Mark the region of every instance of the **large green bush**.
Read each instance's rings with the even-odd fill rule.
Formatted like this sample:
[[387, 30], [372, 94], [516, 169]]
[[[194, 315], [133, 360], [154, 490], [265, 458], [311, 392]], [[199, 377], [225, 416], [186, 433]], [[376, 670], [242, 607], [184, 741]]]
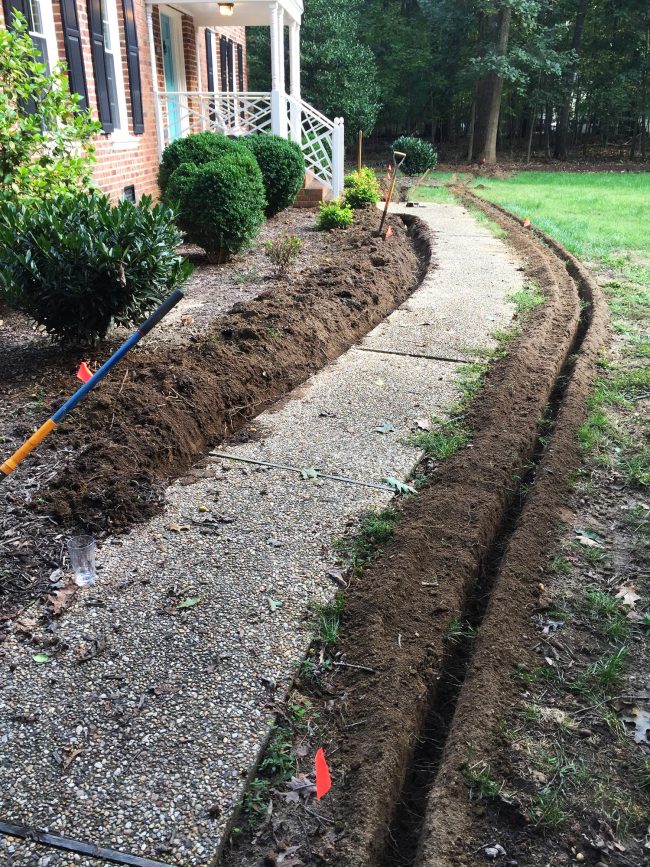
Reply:
[[100, 124], [92, 120], [90, 112], [79, 109], [80, 96], [70, 93], [64, 67], [59, 64], [49, 71], [29, 35], [27, 22], [19, 12], [15, 12], [10, 29], [0, 28], [0, 201], [40, 200], [90, 185], [95, 153], [90, 140], [100, 129]]
[[26, 204], [5, 203], [0, 206], [0, 292], [13, 307], [25, 313], [51, 336], [63, 344], [93, 343], [104, 337], [112, 324], [131, 325], [138, 322], [190, 275], [192, 269], [174, 250], [182, 238], [173, 223], [174, 213], [163, 205], [152, 206], [151, 199], [143, 197], [138, 205], [125, 201], [115, 206], [101, 193], [82, 194], [78, 192], [38, 203]]
[[183, 163], [170, 177], [165, 198], [178, 208], [177, 223], [186, 234], [187, 240], [204, 248], [211, 262], [220, 263], [227, 261], [231, 254], [238, 252], [253, 241], [264, 221], [266, 202], [262, 174], [254, 156], [243, 148], [202, 165]]
[[226, 153], [236, 152], [239, 148], [238, 140], [231, 139], [224, 135], [208, 131], [200, 133], [177, 139], [165, 148], [162, 156], [158, 174], [158, 184], [162, 195], [165, 200], [167, 188], [172, 173], [184, 163], [202, 165], [217, 159]]
[[271, 217], [290, 206], [303, 186], [305, 177], [305, 161], [300, 147], [295, 143], [276, 136], [263, 133], [244, 137], [240, 140], [241, 144], [250, 150], [256, 158], [262, 173], [267, 201], [266, 216]]
[[380, 199], [379, 183], [373, 171], [367, 167], [363, 167], [360, 171], [356, 171], [345, 177], [344, 185], [345, 187], [345, 200], [348, 205], [354, 209], [358, 209], [370, 204], [376, 204]]
[[438, 159], [437, 152], [431, 143], [413, 136], [402, 136], [393, 142], [392, 146], [392, 150], [401, 152], [406, 154], [406, 158], [402, 166], [402, 171], [407, 175], [411, 176], [420, 175], [429, 169], [435, 169]]

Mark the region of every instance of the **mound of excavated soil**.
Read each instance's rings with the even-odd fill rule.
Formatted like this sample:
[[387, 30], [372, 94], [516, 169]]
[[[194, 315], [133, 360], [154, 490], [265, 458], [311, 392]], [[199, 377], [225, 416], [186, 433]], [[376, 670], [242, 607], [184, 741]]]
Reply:
[[[374, 211], [361, 211], [353, 228], [331, 234], [330, 252], [311, 269], [279, 282], [250, 302], [235, 305], [230, 312], [214, 322], [210, 332], [179, 353], [172, 345], [153, 351], [140, 351], [99, 387], [51, 439], [50, 444], [67, 458], [41, 495], [38, 510], [91, 529], [116, 528], [148, 517], [159, 507], [162, 484], [184, 472], [200, 454], [339, 355], [401, 303], [414, 289], [427, 264], [415, 251], [422, 231], [417, 225], [407, 231], [401, 221], [392, 220], [394, 235], [386, 240], [373, 237], [379, 218]], [[125, 379], [120, 372], [129, 368]]]

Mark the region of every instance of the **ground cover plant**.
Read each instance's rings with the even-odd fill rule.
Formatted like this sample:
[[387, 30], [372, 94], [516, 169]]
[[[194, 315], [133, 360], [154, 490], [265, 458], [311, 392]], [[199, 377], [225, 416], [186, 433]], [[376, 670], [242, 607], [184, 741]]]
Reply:
[[272, 217], [292, 204], [304, 183], [305, 177], [305, 161], [301, 149], [296, 143], [283, 139], [278, 136], [259, 133], [251, 136], [244, 136], [241, 140], [242, 146], [250, 150], [256, 159], [262, 173], [267, 204], [265, 211], [266, 217]]
[[37, 203], [0, 205], [0, 298], [27, 315], [50, 336], [64, 344], [92, 344], [105, 337], [111, 325], [132, 325], [138, 323], [172, 291], [187, 279], [193, 268], [175, 251], [182, 237], [174, 225], [174, 213], [164, 205], [154, 205], [144, 196], [137, 205], [125, 200], [113, 206], [107, 196], [97, 192], [90, 194], [84, 192], [66, 195]]
[[380, 190], [379, 183], [372, 169], [363, 166], [360, 171], [357, 171], [345, 177], [345, 201], [351, 208], [356, 209], [377, 203], [380, 199]]

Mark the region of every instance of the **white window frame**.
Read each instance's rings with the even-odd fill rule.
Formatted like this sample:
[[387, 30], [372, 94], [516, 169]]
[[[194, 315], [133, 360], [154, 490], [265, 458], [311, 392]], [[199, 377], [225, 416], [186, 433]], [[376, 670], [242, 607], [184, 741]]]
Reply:
[[47, 58], [50, 70], [54, 68], [58, 61], [58, 50], [54, 20], [52, 0], [30, 0], [30, 14], [33, 19], [32, 6], [38, 5], [43, 27], [43, 32], [29, 30], [30, 36], [35, 36], [45, 40], [48, 58]]
[[106, 5], [109, 33], [109, 37], [114, 64], [116, 91], [119, 115], [120, 125], [115, 127], [109, 138], [115, 149], [135, 149], [139, 143], [138, 137], [132, 136], [129, 131], [128, 117], [124, 77], [124, 68], [122, 46], [117, 14], [117, 0], [102, 0]]

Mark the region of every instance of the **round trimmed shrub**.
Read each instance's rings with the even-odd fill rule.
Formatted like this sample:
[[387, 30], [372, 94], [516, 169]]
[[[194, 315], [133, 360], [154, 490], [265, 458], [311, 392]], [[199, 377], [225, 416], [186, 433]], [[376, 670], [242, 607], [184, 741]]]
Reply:
[[299, 145], [277, 136], [262, 133], [240, 138], [240, 144], [250, 150], [257, 160], [263, 177], [267, 201], [266, 216], [271, 217], [290, 206], [294, 201], [305, 180], [305, 161]]
[[437, 152], [431, 143], [412, 136], [400, 136], [391, 146], [393, 151], [398, 151], [406, 154], [406, 158], [402, 166], [402, 171], [408, 176], [420, 175], [428, 170], [436, 167], [438, 160]]
[[31, 204], [5, 204], [0, 207], [0, 293], [11, 306], [23, 312], [60, 343], [70, 345], [92, 344], [105, 336], [112, 324], [127, 326], [137, 324], [171, 292], [188, 278], [193, 268], [175, 252], [181, 236], [174, 223], [174, 211], [163, 205], [152, 206], [151, 198], [143, 197], [137, 205], [124, 200], [113, 207], [108, 197], [100, 193], [78, 192]]
[[345, 189], [345, 200], [348, 205], [354, 209], [358, 209], [370, 204], [375, 204], [380, 200], [379, 183], [373, 171], [367, 167], [363, 167], [360, 172], [357, 171], [345, 177], [344, 185]]
[[209, 131], [205, 131], [200, 133], [177, 139], [165, 148], [162, 156], [158, 174], [158, 184], [161, 191], [162, 197], [166, 199], [166, 191], [171, 175], [181, 164], [188, 163], [196, 165], [201, 165], [219, 158], [226, 153], [236, 152], [239, 148], [238, 140], [231, 139], [224, 135]]
[[204, 248], [210, 262], [221, 264], [252, 242], [263, 223], [266, 203], [262, 174], [254, 156], [244, 149], [238, 149], [202, 165], [184, 163], [172, 173], [167, 186], [166, 199], [176, 207], [178, 212], [177, 223], [186, 235], [187, 240]]

